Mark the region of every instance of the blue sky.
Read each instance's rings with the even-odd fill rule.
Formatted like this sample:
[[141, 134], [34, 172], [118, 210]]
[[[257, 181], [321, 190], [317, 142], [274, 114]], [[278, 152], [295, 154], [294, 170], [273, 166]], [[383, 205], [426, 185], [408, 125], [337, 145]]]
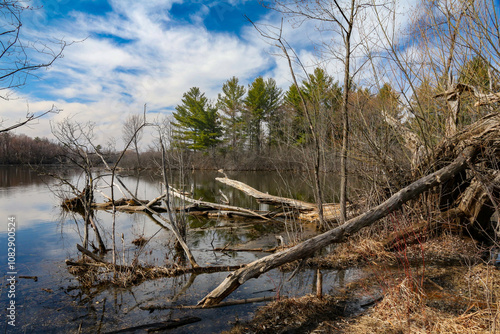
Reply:
[[[49, 121], [56, 122], [68, 117], [79, 122], [94, 121], [96, 125], [97, 144], [105, 145], [110, 138], [115, 136], [118, 150], [122, 147], [121, 132], [123, 122], [128, 115], [141, 113], [146, 102], [148, 107], [148, 120], [152, 121], [165, 114], [169, 114], [181, 100], [182, 94], [194, 86], [200, 87], [209, 99], [215, 100], [224, 82], [233, 76], [237, 76], [242, 84], [247, 85], [258, 76], [273, 77], [282, 88], [286, 89], [291, 83], [287, 61], [274, 55], [278, 50], [263, 39], [246, 19], [244, 15], [261, 24], [279, 25], [281, 16], [260, 6], [257, 1], [245, 0], [210, 1], [156, 0], [143, 1], [133, 0], [33, 0], [31, 4], [38, 9], [23, 13], [23, 36], [26, 40], [37, 41], [58, 47], [50, 41], [63, 40], [71, 44], [65, 49], [63, 58], [58, 60], [50, 69], [38, 71], [21, 90], [16, 90], [11, 101], [0, 101], [0, 118], [7, 124], [23, 118], [27, 111], [38, 112], [50, 109], [53, 104], [63, 112], [43, 118], [36, 124], [16, 131], [32, 136], [51, 137]], [[316, 62], [313, 40], [319, 40], [320, 34], [312, 24], [304, 24], [294, 30], [286, 19], [284, 37], [294, 46], [306, 66]], [[333, 61], [328, 64], [330, 74], [335, 77], [341, 70], [340, 64]], [[145, 136], [146, 145], [151, 136]]]
[[192, 1], [170, 0], [165, 1], [97, 0], [74, 1], [70, 0], [36, 0], [31, 3], [36, 9], [22, 14], [24, 40], [37, 41], [58, 48], [50, 41], [63, 40], [71, 44], [65, 49], [63, 58], [58, 60], [49, 70], [39, 70], [22, 89], [15, 91], [11, 101], [0, 103], [0, 114], [5, 124], [21, 119], [27, 111], [36, 112], [47, 110], [53, 105], [62, 110], [60, 114], [46, 117], [30, 127], [17, 130], [29, 135], [51, 137], [49, 119], [56, 122], [68, 116], [79, 122], [96, 121], [98, 141], [103, 145], [107, 136], [115, 136], [120, 149], [121, 125], [128, 114], [141, 113], [144, 103], [148, 104], [148, 118], [152, 120], [173, 110], [189, 87], [198, 86], [210, 99], [215, 99], [224, 81], [236, 75], [242, 84], [247, 84], [260, 75], [274, 77], [284, 88], [290, 84], [284, 66], [278, 65], [278, 59], [269, 53], [271, 48], [256, 32], [244, 15], [257, 22], [272, 22], [278, 19], [277, 15], [259, 5], [257, 1], [234, 0], [224, 1]]

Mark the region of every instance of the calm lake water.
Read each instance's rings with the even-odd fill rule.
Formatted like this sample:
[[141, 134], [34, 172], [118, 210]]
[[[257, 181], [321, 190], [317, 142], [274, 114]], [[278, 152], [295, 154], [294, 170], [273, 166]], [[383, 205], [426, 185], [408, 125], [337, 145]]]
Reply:
[[[0, 323], [0, 331], [12, 333], [103, 333], [123, 328], [189, 316], [201, 317], [202, 321], [168, 331], [172, 333], [216, 333], [229, 329], [236, 320], [249, 320], [260, 303], [202, 310], [161, 310], [152, 312], [141, 310], [140, 306], [149, 304], [176, 305], [194, 305], [228, 276], [228, 272], [155, 279], [132, 287], [102, 286], [89, 289], [82, 286], [77, 278], [68, 272], [65, 259], [77, 260], [80, 255], [76, 248], [76, 244], [82, 244], [83, 230], [82, 219], [63, 212], [60, 206], [60, 190], [55, 179], [49, 176], [41, 176], [30, 168], [0, 167], [0, 262], [4, 276], [0, 284], [0, 302], [4, 311], [11, 300], [15, 301], [15, 327], [8, 324], [7, 309], [3, 314]], [[240, 220], [189, 218], [188, 242], [199, 265], [229, 265], [247, 263], [266, 255], [261, 252], [235, 252], [227, 253], [213, 252], [214, 248], [229, 245], [253, 248], [276, 246], [276, 233], [288, 240], [315, 232], [313, 226], [298, 226], [289, 222], [256, 222]], [[169, 265], [174, 261], [174, 240], [170, 232], [158, 226], [143, 214], [118, 213], [116, 219], [119, 260], [129, 264], [136, 255], [142, 264]], [[301, 296], [313, 292], [314, 270], [304, 270], [288, 283], [287, 278], [290, 274], [274, 270], [247, 282], [230, 296], [228, 300], [269, 296], [277, 296], [277, 290], [284, 296]], [[217, 172], [191, 172], [182, 177], [174, 172], [171, 183], [174, 187], [194, 191], [194, 198], [210, 201], [222, 202], [221, 190], [228, 198], [231, 205], [268, 209], [241, 193], [216, 181]], [[228, 173], [229, 177], [242, 181], [262, 191], [278, 195], [313, 201], [311, 189], [305, 175], [249, 172]], [[140, 175], [122, 175], [125, 184], [142, 199], [151, 199], [160, 195], [159, 176], [147, 172]], [[8, 251], [8, 217], [16, 217], [15, 268], [17, 279], [15, 286], [15, 298], [9, 298]], [[357, 270], [327, 271], [323, 272], [325, 293], [332, 292], [360, 276]], [[111, 213], [98, 210], [96, 219], [106, 246], [111, 248]], [[74, 183], [82, 185], [83, 177], [78, 171], [53, 168], [48, 172], [63, 175]], [[142, 252], [131, 241], [141, 236], [151, 240]], [[102, 181], [100, 191], [109, 195], [109, 190]], [[325, 177], [333, 190], [336, 179]], [[36, 280], [18, 276], [37, 276]]]

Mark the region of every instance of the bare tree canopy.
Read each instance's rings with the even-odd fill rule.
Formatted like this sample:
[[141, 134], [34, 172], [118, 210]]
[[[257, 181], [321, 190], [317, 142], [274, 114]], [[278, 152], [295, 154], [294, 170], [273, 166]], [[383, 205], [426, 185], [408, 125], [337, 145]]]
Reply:
[[[27, 38], [23, 38], [22, 29], [23, 25], [22, 20], [22, 15], [24, 11], [36, 10], [36, 8], [30, 6], [23, 1], [11, 0], [0, 1], [0, 98], [8, 101], [12, 94], [12, 90], [24, 86], [30, 76], [35, 76], [34, 72], [42, 68], [46, 68], [52, 65], [57, 59], [62, 57], [62, 53], [67, 44], [63, 41], [52, 41], [48, 42], [40, 40], [31, 40]], [[0, 133], [10, 131], [24, 125], [49, 113], [59, 111], [54, 106], [50, 109], [38, 114], [28, 111], [24, 120], [18, 121], [14, 124], [0, 128]]]
[[134, 115], [130, 115], [125, 121], [123, 127], [123, 140], [126, 145], [130, 144], [136, 153], [136, 166], [139, 167], [140, 165], [139, 147], [139, 143], [142, 138], [143, 133], [142, 128], [144, 123], [144, 117], [140, 115], [136, 114]]

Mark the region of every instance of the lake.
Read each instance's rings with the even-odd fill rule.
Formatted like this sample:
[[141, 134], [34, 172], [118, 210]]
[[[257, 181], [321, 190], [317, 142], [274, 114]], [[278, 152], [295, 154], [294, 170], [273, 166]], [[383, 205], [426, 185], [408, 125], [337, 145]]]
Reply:
[[[124, 328], [189, 316], [202, 318], [200, 322], [173, 329], [170, 333], [218, 333], [231, 328], [235, 321], [250, 319], [260, 303], [209, 309], [177, 309], [149, 311], [140, 308], [146, 305], [194, 305], [224, 280], [228, 272], [183, 276], [150, 280], [131, 287], [106, 285], [84, 286], [79, 278], [69, 272], [64, 260], [82, 257], [75, 245], [82, 244], [83, 232], [82, 218], [64, 212], [60, 206], [62, 193], [57, 180], [26, 167], [0, 167], [0, 261], [5, 276], [0, 283], [0, 301], [4, 310], [15, 301], [15, 326], [10, 326], [7, 309], [0, 323], [0, 331], [11, 333], [103, 333]], [[277, 246], [275, 235], [282, 235], [287, 242], [315, 233], [315, 226], [283, 221], [279, 222], [213, 219], [189, 217], [188, 243], [198, 264], [205, 266], [233, 265], [247, 263], [267, 255], [262, 252], [215, 252], [214, 247], [234, 246], [271, 248]], [[143, 214], [116, 213], [117, 255], [122, 263], [130, 264], [135, 257], [140, 263], [160, 266], [171, 265], [175, 261], [174, 240], [171, 232], [160, 227]], [[314, 292], [315, 270], [303, 270], [290, 281], [286, 280], [290, 274], [274, 270], [247, 282], [226, 299], [231, 300], [270, 296], [300, 296]], [[221, 175], [216, 172], [192, 171], [185, 173], [173, 172], [169, 181], [174, 187], [193, 192], [195, 198], [218, 202], [222, 200], [221, 192], [229, 199], [230, 204], [255, 209], [267, 209], [239, 191], [217, 182], [214, 178]], [[231, 172], [228, 176], [271, 194], [313, 201], [310, 183], [303, 174], [259, 172]], [[132, 173], [121, 172], [121, 177], [126, 185], [142, 199], [152, 199], [160, 194], [160, 176], [152, 172]], [[324, 271], [324, 292], [329, 293], [360, 277], [361, 271], [353, 269], [342, 271]], [[111, 248], [111, 212], [97, 210], [95, 218], [107, 248]], [[53, 167], [45, 172], [63, 176], [81, 188], [83, 177], [79, 171]], [[16, 221], [15, 238], [15, 254], [8, 254], [9, 218]], [[99, 191], [109, 196], [110, 190], [105, 185], [109, 178], [104, 172], [96, 171], [95, 176], [102, 176]], [[325, 180], [330, 186], [329, 195], [333, 200], [336, 181], [333, 176], [325, 176]], [[131, 242], [140, 237], [152, 240], [141, 250]], [[8, 280], [15, 271], [16, 281]], [[104, 197], [97, 195], [97, 201], [103, 201]], [[110, 251], [105, 259], [111, 261]]]

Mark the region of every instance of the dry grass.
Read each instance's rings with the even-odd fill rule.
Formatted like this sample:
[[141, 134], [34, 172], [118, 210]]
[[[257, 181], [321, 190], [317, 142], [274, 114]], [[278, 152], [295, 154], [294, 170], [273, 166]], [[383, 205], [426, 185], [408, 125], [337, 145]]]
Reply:
[[370, 239], [362, 239], [360, 240], [350, 240], [346, 243], [336, 247], [334, 251], [324, 257], [320, 257], [309, 259], [307, 263], [311, 266], [318, 266], [322, 268], [343, 269], [368, 263], [379, 262], [394, 264], [396, 263], [396, 258], [394, 254], [385, 250], [383, 245], [381, 242]]
[[495, 329], [500, 329], [500, 310], [496, 304], [494, 308], [478, 308], [469, 299], [469, 306], [465, 311], [458, 315], [450, 308], [443, 307], [439, 308], [428, 306], [426, 294], [419, 288], [417, 283], [407, 279], [387, 292], [382, 302], [344, 329], [346, 333], [423, 333], [495, 333]]
[[324, 296], [324, 298], [319, 299], [312, 295], [308, 295], [303, 297], [286, 299], [272, 302], [258, 310], [252, 322], [243, 324], [239, 324], [225, 334], [253, 333], [306, 333], [316, 327], [323, 321], [330, 318], [335, 315], [342, 315], [344, 311], [343, 303], [337, 299], [331, 296]]
[[[473, 240], [444, 233], [437, 237], [394, 252], [388, 252], [380, 241], [365, 239], [352, 240], [335, 249], [332, 253], [324, 257], [309, 260], [309, 264], [331, 268], [342, 268], [369, 264], [368, 271], [375, 271], [337, 291], [342, 297], [351, 301], [359, 300], [362, 296], [376, 296], [382, 294], [383, 298], [379, 303], [361, 315], [349, 318], [343, 316], [343, 312], [331, 312], [325, 317], [323, 309], [316, 310], [312, 296], [286, 301], [277, 301], [261, 309], [251, 322], [237, 327], [232, 333], [281, 333], [287, 331], [291, 333], [453, 333], [500, 333], [500, 270], [481, 263], [482, 251]], [[311, 311], [303, 311], [305, 307]]]
[[433, 239], [429, 240], [422, 244], [418, 244], [407, 247], [405, 251], [405, 255], [409, 262], [415, 263], [436, 264], [442, 265], [449, 264], [477, 263], [481, 261], [481, 255], [483, 250], [479, 249], [477, 244], [474, 240], [457, 236], [452, 234], [442, 234], [442, 235]]

